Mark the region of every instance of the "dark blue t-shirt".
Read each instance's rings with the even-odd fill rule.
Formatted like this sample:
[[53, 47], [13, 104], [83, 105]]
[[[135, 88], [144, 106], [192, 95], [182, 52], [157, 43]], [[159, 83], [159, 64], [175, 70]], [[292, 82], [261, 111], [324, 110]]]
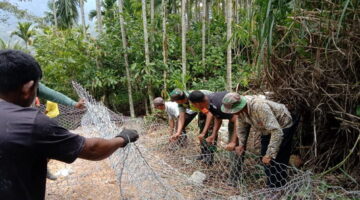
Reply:
[[0, 99], [0, 199], [13, 200], [33, 200], [44, 199], [45, 193], [47, 163], [47, 159], [54, 159], [68, 163], [73, 162], [78, 156], [83, 147], [85, 139], [81, 136], [71, 133], [67, 130], [57, 125], [58, 124], [34, 108], [24, 108]]
[[222, 101], [224, 97], [228, 92], [224, 91], [225, 92], [216, 92], [209, 95], [208, 94], [209, 104], [209, 111], [216, 117], [220, 119], [231, 119], [233, 115], [231, 114], [223, 113], [221, 110]]

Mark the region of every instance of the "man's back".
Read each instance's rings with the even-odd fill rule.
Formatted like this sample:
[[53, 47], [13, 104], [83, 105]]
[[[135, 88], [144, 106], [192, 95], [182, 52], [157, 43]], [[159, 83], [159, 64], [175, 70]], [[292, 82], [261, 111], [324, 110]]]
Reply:
[[209, 109], [212, 114], [216, 117], [220, 119], [231, 119], [233, 115], [232, 114], [228, 114], [221, 111], [221, 109], [222, 101], [224, 97], [228, 92], [224, 91], [225, 92], [216, 92], [208, 95], [209, 103], [210, 105]]
[[66, 130], [60, 127], [55, 123], [37, 110], [32, 108], [26, 108], [4, 101], [0, 99], [0, 195], [1, 199], [44, 199], [45, 190], [47, 159], [52, 158], [70, 163], [74, 161], [77, 157], [79, 152], [83, 146], [84, 138], [70, 133]]
[[178, 104], [174, 102], [165, 102], [165, 111], [167, 112], [168, 116], [170, 119], [174, 119], [178, 118], [179, 114], [179, 111]]

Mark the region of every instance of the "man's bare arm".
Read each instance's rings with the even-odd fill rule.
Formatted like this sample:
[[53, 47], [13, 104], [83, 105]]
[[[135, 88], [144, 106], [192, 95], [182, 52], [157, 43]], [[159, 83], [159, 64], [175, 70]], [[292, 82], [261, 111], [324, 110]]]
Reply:
[[136, 130], [124, 129], [123, 131], [114, 138], [112, 139], [90, 138], [86, 138], [84, 144], [84, 145], [78, 157], [84, 159], [96, 161], [104, 159], [108, 157], [118, 149], [118, 148], [126, 146], [126, 145], [131, 142], [135, 142], [138, 138], [139, 136]]
[[178, 125], [176, 134], [174, 135], [179, 135], [180, 137], [183, 127], [184, 129], [185, 119], [185, 112], [180, 112], [179, 117]]
[[238, 116], [236, 115], [235, 114], [231, 120], [232, 123], [233, 121], [233, 133], [231, 138], [230, 143], [237, 143], [238, 137], [238, 125], [239, 127]]
[[94, 138], [86, 138], [85, 141], [84, 146], [82, 150], [79, 154], [79, 158], [81, 158], [94, 161], [98, 161], [107, 158], [119, 148], [125, 146], [125, 143], [123, 138], [119, 137], [116, 138], [107, 140], [108, 139]]
[[209, 113], [206, 113], [206, 118], [205, 125], [202, 132], [201, 131], [201, 135], [205, 135], [209, 128], [212, 121], [213, 121], [214, 117], [212, 113], [211, 112], [207, 112]]
[[171, 136], [173, 134], [175, 125], [175, 120], [173, 119], [169, 119], [169, 128], [170, 130], [169, 131]]
[[206, 137], [206, 142], [210, 144], [214, 144], [216, 137], [217, 139], [217, 134], [220, 127], [222, 123], [222, 120], [216, 117], [214, 117], [214, 125], [211, 136], [210, 135], [207, 139]]

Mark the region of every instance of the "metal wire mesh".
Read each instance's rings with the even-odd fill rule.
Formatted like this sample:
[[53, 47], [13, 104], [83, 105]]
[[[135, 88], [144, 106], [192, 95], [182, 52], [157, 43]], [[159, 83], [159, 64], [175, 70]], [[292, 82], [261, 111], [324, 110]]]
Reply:
[[[265, 166], [261, 163], [260, 156], [248, 151], [241, 157], [220, 148], [213, 154], [199, 157], [200, 147], [195, 131], [190, 131], [185, 142], [181, 143], [169, 143], [166, 125], [146, 122], [141, 119], [132, 119], [117, 115], [98, 102], [79, 84], [72, 83], [79, 96], [85, 100], [87, 109], [81, 121], [82, 132], [89, 136], [112, 138], [124, 128], [136, 129], [141, 135], [140, 139], [136, 142], [116, 151], [108, 160], [116, 178], [119, 191], [118, 199], [339, 199], [360, 199], [360, 191], [349, 192], [340, 187], [331, 187], [323, 181], [315, 179], [311, 172], [297, 169], [292, 167], [274, 163], [269, 169], [271, 173], [267, 176], [265, 172]], [[79, 118], [61, 121], [67, 124], [78, 123]], [[213, 163], [205, 162], [207, 157], [212, 157]], [[96, 190], [96, 181], [104, 180], [95, 180], [93, 191]], [[70, 181], [62, 184], [72, 184]], [[75, 184], [80, 184], [74, 181]]]

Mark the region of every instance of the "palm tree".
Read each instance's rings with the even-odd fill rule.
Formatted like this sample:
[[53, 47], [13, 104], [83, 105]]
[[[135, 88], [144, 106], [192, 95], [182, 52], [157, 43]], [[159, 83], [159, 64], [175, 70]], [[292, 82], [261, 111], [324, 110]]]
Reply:
[[[55, 0], [54, 0], [50, 3], [52, 3], [52, 10], [53, 18], [55, 25], [56, 29], [58, 26], [57, 15], [56, 11], [57, 11], [56, 7], [56, 3]], [[50, 0], [48, 3], [49, 6], [50, 2]]]
[[81, 16], [82, 28], [84, 37], [86, 37], [86, 24], [85, 20], [84, 5], [84, 1], [87, 1], [85, 0], [79, 0], [80, 10]]
[[131, 117], [135, 117], [134, 105], [133, 103], [132, 92], [131, 79], [129, 67], [128, 54], [128, 44], [125, 26], [125, 23], [123, 15], [124, 14], [123, 9], [123, 0], [118, 0], [118, 5], [120, 16], [120, 26], [122, 39], [122, 43], [124, 51], [124, 60], [126, 73], [128, 90], [129, 102], [130, 113]]
[[182, 29], [181, 33], [182, 47], [182, 80], [183, 86], [186, 90], [186, 83], [185, 78], [186, 80], [186, 73], [187, 68], [186, 65], [187, 60], [186, 55], [186, 34], [187, 30], [186, 15], [186, 6], [187, 0], [182, 0], [181, 3], [181, 25]]
[[18, 25], [17, 30], [11, 33], [11, 36], [13, 36], [15, 35], [19, 37], [25, 42], [26, 46], [26, 48], [29, 47], [27, 46], [32, 44], [31, 36], [32, 37], [35, 33], [35, 32], [31, 27], [32, 23], [30, 22], [19, 22]]
[[[116, 4], [116, 1], [118, 0], [105, 0], [99, 5], [101, 5], [100, 8], [96, 8], [99, 9], [101, 14], [99, 16], [97, 10], [92, 10], [90, 11], [88, 16], [90, 20], [93, 20], [95, 17], [97, 20], [97, 27], [99, 32], [103, 31], [102, 30], [103, 25], [102, 18], [104, 16], [110, 16], [115, 17], [113, 13], [114, 13], [114, 11], [113, 9]], [[103, 8], [105, 9], [102, 9]]]
[[58, 0], [55, 2], [56, 6], [56, 12], [57, 16], [58, 24], [60, 28], [69, 28], [73, 26], [73, 25], [77, 23], [78, 16], [79, 16], [78, 12], [79, 0]]
[[227, 89], [228, 91], [232, 91], [232, 38], [232, 17], [233, 19], [232, 12], [232, 0], [227, 0], [226, 3], [227, 3], [226, 7], [227, 7], [226, 11], [227, 27], [227, 40], [228, 44], [227, 49], [227, 73], [226, 77], [227, 83]]
[[45, 12], [45, 16], [44, 18], [46, 22], [51, 24], [63, 29], [69, 28], [76, 24], [77, 22], [78, 16], [79, 16], [77, 8], [79, 5], [79, 0], [50, 0], [48, 3], [48, 8], [51, 12]]
[[[149, 46], [148, 37], [147, 20], [146, 7], [146, 0], [142, 0], [142, 14], [143, 22], [144, 40], [145, 58], [145, 60], [146, 70], [150, 64]], [[148, 92], [150, 104], [151, 112], [154, 113], [155, 109], [153, 103], [154, 96], [151, 83], [149, 83], [148, 86]], [[150, 73], [147, 69], [146, 72], [148, 74]]]
[[102, 33], [102, 20], [101, 5], [101, 0], [96, 0], [96, 10], [97, 16], [96, 14], [97, 20], [98, 32], [101, 33]]
[[167, 0], [162, 0], [162, 15], [163, 19], [162, 26], [162, 32], [163, 32], [162, 36], [162, 40], [163, 52], [162, 51], [163, 58], [163, 62], [166, 68], [164, 71], [163, 78], [164, 76], [164, 91], [167, 91], [167, 86], [166, 82], [167, 76], [167, 72], [168, 64], [167, 66], [168, 53], [168, 49], [167, 32], [166, 24], [167, 20], [167, 4], [168, 6]]
[[206, 65], [206, 59], [205, 61], [206, 53], [206, 26], [207, 18], [206, 20], [207, 12], [207, 0], [203, 0], [202, 3], [202, 9], [203, 7], [202, 14], [202, 64], [204, 68]]

